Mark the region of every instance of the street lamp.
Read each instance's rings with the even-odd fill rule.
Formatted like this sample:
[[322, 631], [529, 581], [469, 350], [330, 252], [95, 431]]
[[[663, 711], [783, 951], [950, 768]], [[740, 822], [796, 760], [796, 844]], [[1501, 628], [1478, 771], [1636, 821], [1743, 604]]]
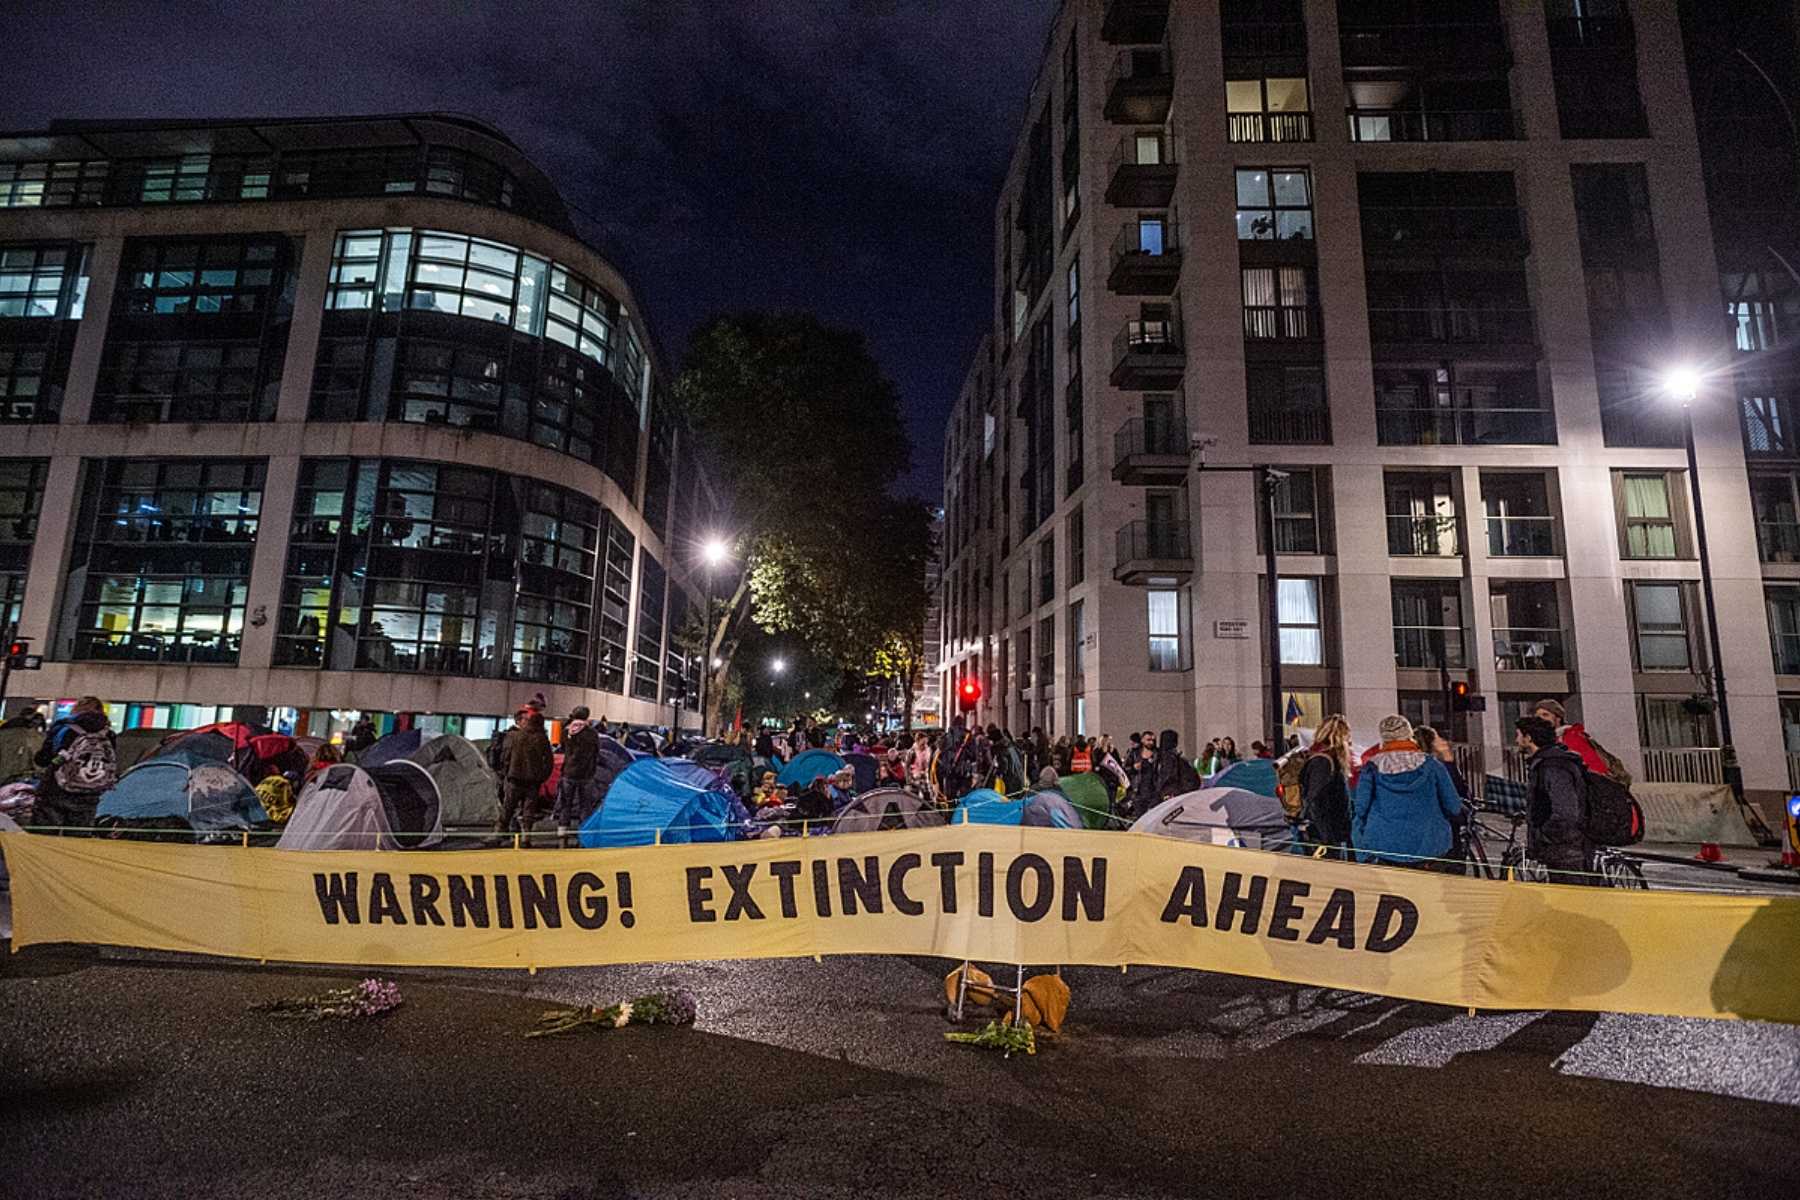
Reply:
[[1700, 565], [1721, 745], [1721, 765], [1727, 782], [1740, 805], [1743, 801], [1743, 783], [1734, 748], [1725, 677], [1722, 660], [1709, 549], [1699, 478], [1692, 415], [1692, 408], [1704, 380], [1702, 372], [1691, 364], [1681, 364], [1667, 370], [1663, 380], [1665, 390], [1681, 404], [1690, 493]]
[[[730, 557], [730, 546], [722, 537], [712, 536], [703, 543], [701, 555], [705, 570], [705, 593], [706, 607], [705, 646], [710, 649], [714, 634], [714, 581], [715, 569], [725, 563]], [[711, 659], [711, 669], [703, 670], [701, 704], [702, 737], [709, 736], [708, 722], [710, 710], [709, 698], [711, 673], [721, 665], [721, 660], [716, 656]]]
[[786, 664], [784, 659], [777, 657], [770, 662], [771, 670], [775, 675], [779, 675], [786, 669]]

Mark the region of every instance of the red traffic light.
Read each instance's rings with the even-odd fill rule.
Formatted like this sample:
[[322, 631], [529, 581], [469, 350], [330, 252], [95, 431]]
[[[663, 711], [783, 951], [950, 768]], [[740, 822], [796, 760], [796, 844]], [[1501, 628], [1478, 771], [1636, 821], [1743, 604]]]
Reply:
[[971, 676], [962, 680], [958, 687], [958, 696], [959, 706], [965, 710], [973, 708], [981, 698], [981, 687], [979, 681]]
[[1465, 681], [1457, 681], [1452, 684], [1453, 696], [1459, 700], [1466, 699], [1469, 694], [1470, 690], [1469, 684]]
[[29, 642], [22, 640], [16, 640], [10, 643], [8, 650], [8, 657], [14, 658], [18, 658], [23, 656], [29, 652]]

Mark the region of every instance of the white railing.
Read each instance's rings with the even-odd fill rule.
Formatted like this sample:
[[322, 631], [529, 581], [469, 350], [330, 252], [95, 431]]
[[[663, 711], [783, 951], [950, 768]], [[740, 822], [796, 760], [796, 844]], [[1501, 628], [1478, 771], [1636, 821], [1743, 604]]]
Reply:
[[1485, 760], [1484, 747], [1479, 744], [1453, 743], [1455, 762], [1457, 767], [1478, 799], [1482, 798], [1485, 780]]
[[1800, 753], [1788, 752], [1787, 757], [1789, 788], [1800, 793]]
[[1654, 783], [1722, 784], [1724, 780], [1721, 751], [1715, 748], [1645, 748], [1643, 752], [1644, 764], [1644, 781]]

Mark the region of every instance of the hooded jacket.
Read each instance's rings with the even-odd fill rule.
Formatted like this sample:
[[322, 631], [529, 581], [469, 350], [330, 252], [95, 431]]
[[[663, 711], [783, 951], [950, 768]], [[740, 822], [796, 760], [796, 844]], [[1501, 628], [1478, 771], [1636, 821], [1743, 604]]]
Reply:
[[1165, 800], [1197, 790], [1202, 786], [1202, 780], [1193, 765], [1178, 751], [1179, 736], [1174, 730], [1163, 730], [1160, 734], [1152, 769], [1154, 777], [1154, 793], [1150, 798], [1153, 803]]
[[599, 746], [599, 734], [589, 722], [578, 719], [570, 722], [565, 731], [562, 746], [563, 753], [562, 778], [575, 782], [583, 782], [594, 778], [598, 764]]
[[554, 768], [553, 752], [540, 719], [517, 725], [505, 735], [502, 751], [505, 777], [510, 781], [540, 787], [550, 776]]
[[1365, 763], [1356, 782], [1353, 798], [1352, 840], [1359, 861], [1408, 863], [1423, 859], [1444, 857], [1452, 847], [1451, 819], [1461, 816], [1462, 803], [1443, 764], [1425, 755], [1412, 740], [1384, 743]]
[[1584, 833], [1587, 768], [1581, 756], [1558, 742], [1535, 752], [1527, 761], [1528, 777], [1526, 799], [1528, 834], [1527, 854], [1555, 870], [1584, 871], [1591, 846]]

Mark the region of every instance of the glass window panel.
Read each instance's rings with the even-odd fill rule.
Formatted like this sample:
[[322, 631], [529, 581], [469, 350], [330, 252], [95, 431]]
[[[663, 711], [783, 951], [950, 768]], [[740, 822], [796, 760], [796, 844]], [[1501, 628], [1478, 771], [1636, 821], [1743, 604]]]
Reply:
[[1267, 105], [1270, 112], [1297, 111], [1308, 111], [1307, 81], [1303, 78], [1272, 78], [1267, 81]]
[[1269, 205], [1268, 173], [1260, 170], [1245, 170], [1241, 169], [1236, 172], [1237, 203], [1241, 207], [1265, 207]]
[[1262, 111], [1263, 103], [1261, 80], [1229, 80], [1225, 83], [1228, 112], [1235, 113], [1254, 113]]

